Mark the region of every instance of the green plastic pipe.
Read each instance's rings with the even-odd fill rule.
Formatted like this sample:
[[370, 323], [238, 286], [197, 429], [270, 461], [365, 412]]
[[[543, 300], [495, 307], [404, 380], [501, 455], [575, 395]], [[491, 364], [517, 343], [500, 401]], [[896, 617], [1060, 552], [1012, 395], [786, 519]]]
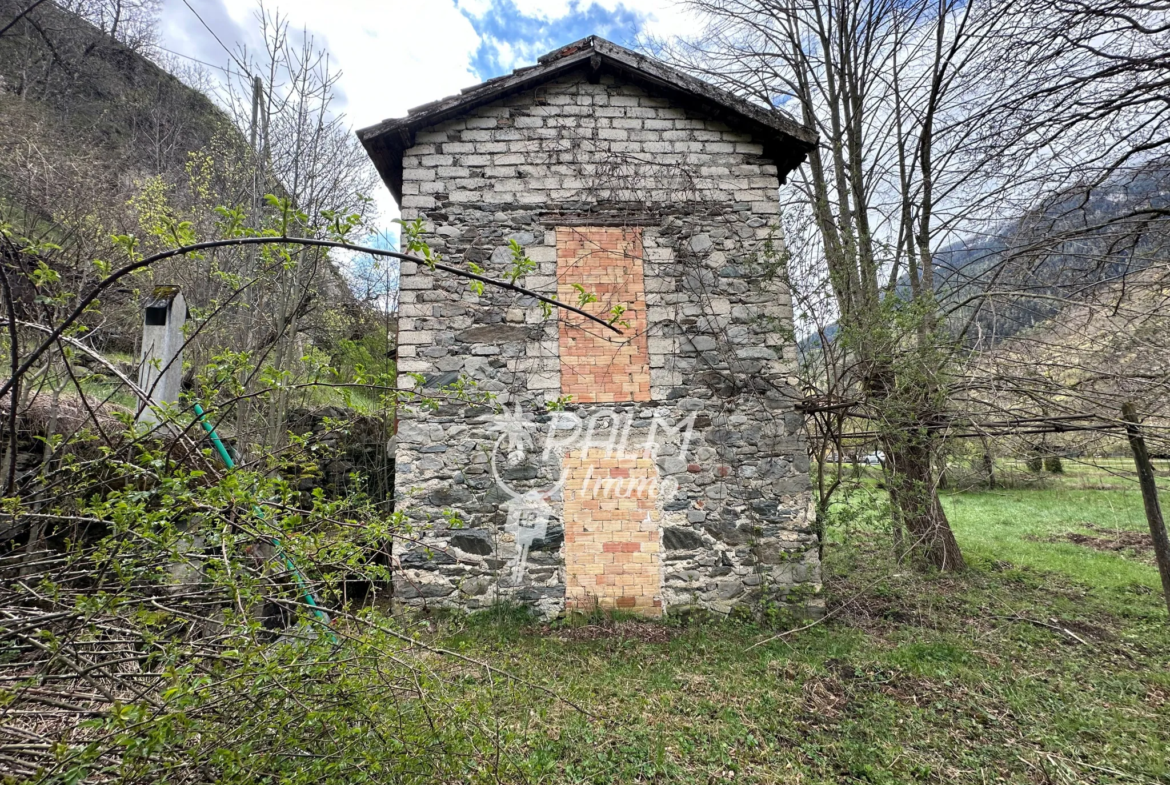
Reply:
[[[304, 600], [312, 609], [313, 616], [326, 625], [330, 624], [329, 616], [322, 610], [309, 588], [300, 570], [284, 550], [278, 538], [272, 538], [271, 542], [277, 551], [277, 555], [284, 561], [286, 568], [294, 577], [302, 594]], [[202, 426], [207, 433], [213, 446], [228, 469], [235, 469], [235, 463], [200, 404], [196, 403], [193, 408]], [[257, 506], [253, 508], [258, 517], [264, 518], [264, 510]]]

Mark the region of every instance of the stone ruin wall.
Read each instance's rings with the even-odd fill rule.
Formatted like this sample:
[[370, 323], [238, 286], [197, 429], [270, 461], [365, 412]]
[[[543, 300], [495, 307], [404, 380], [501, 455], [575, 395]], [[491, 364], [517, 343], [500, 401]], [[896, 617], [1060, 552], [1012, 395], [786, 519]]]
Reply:
[[[403, 219], [424, 218], [430, 243], [452, 263], [475, 262], [498, 278], [510, 267], [509, 239], [518, 241], [537, 268], [519, 284], [576, 303], [575, 281], [601, 299], [590, 310], [623, 303], [630, 326], [620, 338], [564, 312], [547, 317], [533, 299], [489, 288], [477, 296], [465, 282], [403, 262], [399, 332], [400, 387], [424, 380], [422, 393], [440, 397], [437, 409], [402, 410], [396, 449], [396, 508], [408, 516], [412, 528], [394, 548], [403, 568], [393, 587], [397, 603], [478, 610], [502, 601], [532, 605], [544, 616], [597, 605], [654, 614], [696, 607], [722, 612], [759, 599], [786, 600], [818, 612], [820, 573], [801, 417], [793, 411], [796, 360], [789, 295], [779, 280], [777, 171], [750, 137], [692, 110], [605, 75], [598, 84], [570, 76], [420, 132], [404, 158]], [[478, 405], [438, 392], [464, 376], [501, 406]], [[565, 395], [573, 396], [562, 412], [545, 408]]]

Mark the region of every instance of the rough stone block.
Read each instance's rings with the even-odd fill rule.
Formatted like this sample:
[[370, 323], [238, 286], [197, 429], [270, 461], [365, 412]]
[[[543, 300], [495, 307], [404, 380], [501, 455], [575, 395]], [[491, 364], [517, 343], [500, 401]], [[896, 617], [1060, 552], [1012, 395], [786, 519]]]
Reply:
[[405, 290], [429, 290], [434, 288], [434, 280], [431, 276], [415, 274], [408, 277], [402, 277], [400, 281], [400, 289]]
[[404, 195], [402, 201], [402, 206], [407, 208], [430, 209], [434, 208], [436, 205], [435, 199], [431, 196], [427, 195]]

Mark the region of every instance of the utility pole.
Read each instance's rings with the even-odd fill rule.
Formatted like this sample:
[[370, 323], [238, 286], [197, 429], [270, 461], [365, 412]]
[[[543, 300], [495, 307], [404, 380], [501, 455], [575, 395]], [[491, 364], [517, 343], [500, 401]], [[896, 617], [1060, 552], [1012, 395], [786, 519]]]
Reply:
[[[263, 79], [256, 74], [252, 80], [252, 108], [249, 134], [253, 184], [251, 188], [250, 220], [257, 223], [261, 200], [260, 191], [263, 181], [262, 165], [263, 159], [257, 148], [261, 122], [261, 106], [264, 93]], [[236, 403], [236, 422], [237, 450], [245, 457], [250, 452], [247, 440], [249, 413], [254, 410], [246, 396]], [[255, 287], [250, 286], [243, 300], [245, 306], [243, 332], [244, 337], [243, 350], [249, 351], [253, 343], [253, 330], [258, 304], [258, 295]], [[252, 247], [245, 252], [245, 279], [252, 282], [257, 274], [256, 249]], [[245, 393], [249, 392], [251, 373], [244, 369], [240, 380]], [[264, 116], [263, 125], [267, 129], [267, 118]]]
[[1153, 464], [1150, 459], [1141, 428], [1140, 421], [1133, 403], [1125, 403], [1122, 408], [1122, 417], [1126, 424], [1126, 431], [1133, 454], [1138, 474], [1147, 519], [1153, 544], [1168, 612], [1170, 614], [1170, 538], [1167, 533], [1160, 505]]
[[254, 75], [253, 80], [252, 111], [250, 129], [250, 144], [251, 150], [255, 153], [257, 149], [257, 138], [259, 123], [259, 115], [261, 98], [263, 91], [262, 78]]

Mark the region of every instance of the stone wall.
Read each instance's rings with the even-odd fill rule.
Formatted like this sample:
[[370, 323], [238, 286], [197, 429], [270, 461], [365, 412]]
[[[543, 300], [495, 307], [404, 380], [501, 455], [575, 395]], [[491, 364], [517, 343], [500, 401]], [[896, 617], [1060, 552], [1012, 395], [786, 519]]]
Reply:
[[[432, 245], [452, 263], [473, 261], [499, 277], [510, 267], [509, 239], [520, 243], [537, 268], [518, 282], [538, 292], [572, 298], [576, 281], [600, 299], [585, 306], [601, 314], [617, 303], [630, 307], [620, 336], [576, 317], [546, 317], [537, 301], [489, 288], [478, 295], [464, 283], [403, 262], [399, 342], [400, 382], [437, 403], [402, 411], [396, 451], [396, 507], [412, 522], [395, 549], [403, 569], [394, 589], [399, 603], [476, 609], [504, 600], [531, 604], [544, 615], [593, 604], [656, 612], [698, 606], [725, 613], [740, 602], [786, 599], [817, 610], [820, 574], [811, 516], [807, 456], [794, 403], [795, 348], [778, 231], [778, 177], [757, 141], [701, 114], [604, 75], [598, 85], [571, 76], [420, 132], [404, 159], [403, 216], [424, 218]], [[479, 403], [448, 388], [464, 378], [495, 402]], [[586, 518], [580, 510], [604, 504], [617, 514]]]

